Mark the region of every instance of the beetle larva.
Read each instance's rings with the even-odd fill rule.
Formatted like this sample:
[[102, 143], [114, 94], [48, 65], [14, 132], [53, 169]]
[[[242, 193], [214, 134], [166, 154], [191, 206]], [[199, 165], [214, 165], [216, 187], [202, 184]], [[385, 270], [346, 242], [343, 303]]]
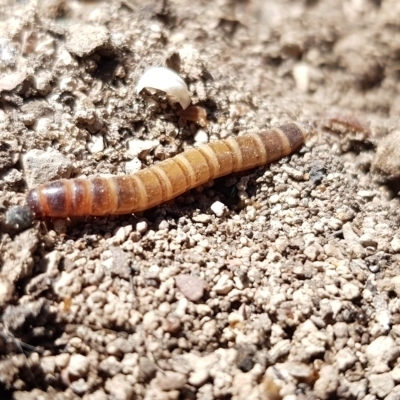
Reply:
[[55, 217], [118, 214], [130, 213], [148, 209], [173, 198], [192, 188], [199, 186], [210, 180], [235, 172], [249, 169], [269, 163], [291, 154], [299, 148], [304, 143], [307, 131], [305, 127], [296, 123], [290, 123], [260, 134], [250, 134], [213, 142], [186, 151], [170, 159], [165, 160], [131, 175], [108, 177], [97, 177], [85, 179], [63, 179], [41, 185], [30, 191], [27, 196], [27, 203], [37, 218], [48, 216]]

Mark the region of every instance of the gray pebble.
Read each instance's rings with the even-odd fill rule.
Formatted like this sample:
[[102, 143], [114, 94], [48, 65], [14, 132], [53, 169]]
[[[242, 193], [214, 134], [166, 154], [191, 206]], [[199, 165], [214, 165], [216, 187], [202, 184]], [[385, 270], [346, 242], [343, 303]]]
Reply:
[[27, 176], [28, 187], [32, 188], [40, 184], [48, 182], [55, 179], [65, 178], [69, 178], [71, 174], [73, 165], [71, 161], [61, 153], [55, 150], [48, 151], [36, 150], [30, 150], [23, 158], [23, 168]]
[[114, 356], [110, 356], [101, 361], [99, 365], [99, 370], [103, 373], [108, 376], [114, 376], [120, 372], [122, 368], [122, 366], [120, 362]]
[[187, 382], [187, 378], [184, 374], [177, 372], [172, 371], [168, 371], [160, 372], [162, 371], [157, 371], [155, 380], [154, 384], [164, 391], [178, 390], [182, 388]]
[[386, 372], [388, 367], [388, 363], [392, 361], [397, 358], [400, 354], [400, 348], [396, 344], [394, 340], [389, 336], [380, 336], [377, 338], [367, 346], [365, 353], [369, 363], [373, 368], [375, 372]]
[[135, 344], [133, 342], [126, 339], [122, 337], [118, 337], [113, 341], [108, 344], [106, 348], [108, 354], [116, 356], [121, 356], [124, 354], [133, 352], [135, 348]]
[[204, 287], [206, 286], [206, 282], [202, 279], [192, 275], [182, 274], [175, 277], [175, 281], [176, 285], [181, 292], [185, 295], [185, 297], [194, 302], [199, 301], [203, 297], [204, 291]]
[[0, 175], [0, 180], [2, 180], [6, 183], [10, 185], [14, 185], [19, 182], [22, 181], [23, 177], [22, 173], [18, 170], [14, 168], [11, 168]]
[[336, 390], [339, 385], [339, 377], [337, 369], [334, 366], [325, 364], [321, 368], [319, 373], [319, 377], [314, 385], [314, 395], [318, 398], [325, 400], [329, 398], [332, 393], [336, 391]]
[[11, 332], [15, 332], [26, 327], [26, 329], [30, 328], [32, 321], [36, 321], [41, 313], [45, 309], [46, 301], [43, 297], [38, 300], [28, 302], [28, 303], [15, 306], [10, 304], [5, 310], [2, 316], [2, 320], [4, 324]]
[[111, 378], [106, 381], [105, 386], [106, 391], [110, 394], [110, 398], [114, 400], [132, 400], [134, 393], [134, 388], [127, 378], [127, 376], [122, 374], [117, 374]]
[[381, 398], [387, 396], [391, 391], [395, 385], [390, 373], [385, 373], [381, 374], [372, 374], [368, 377], [370, 393], [375, 394]]
[[348, 300], [353, 300], [359, 297], [361, 293], [360, 288], [355, 284], [349, 282], [347, 283], [346, 283], [342, 286], [341, 290], [344, 298]]
[[348, 369], [353, 367], [354, 365], [358, 360], [357, 356], [349, 349], [348, 348], [344, 348], [344, 349], [339, 350], [336, 356], [336, 360], [338, 368], [341, 371], [345, 371]]
[[140, 378], [144, 381], [147, 382], [154, 378], [158, 368], [157, 368], [156, 364], [146, 357], [140, 357], [139, 362], [139, 374]]
[[310, 175], [310, 181], [315, 185], [320, 185], [323, 179], [326, 175], [326, 168], [325, 164], [319, 161], [315, 161], [312, 166], [310, 170], [309, 177]]
[[78, 379], [78, 380], [71, 382], [70, 386], [69, 386], [72, 391], [79, 396], [81, 396], [85, 394], [88, 391], [89, 387], [88, 383], [82, 378]]
[[386, 136], [379, 142], [374, 159], [372, 165], [372, 171], [381, 175], [384, 179], [391, 180], [398, 179], [400, 176], [400, 130], [395, 130]]
[[66, 46], [68, 51], [77, 56], [82, 57], [88, 55], [92, 53], [99, 47], [107, 43], [109, 39], [109, 33], [108, 29], [102, 26], [93, 26], [86, 24], [81, 25], [75, 25], [71, 26], [67, 39]]
[[291, 348], [291, 343], [289, 339], [283, 339], [285, 340], [281, 340], [277, 343], [269, 350], [268, 354], [270, 363], [273, 364], [279, 359], [289, 353]]

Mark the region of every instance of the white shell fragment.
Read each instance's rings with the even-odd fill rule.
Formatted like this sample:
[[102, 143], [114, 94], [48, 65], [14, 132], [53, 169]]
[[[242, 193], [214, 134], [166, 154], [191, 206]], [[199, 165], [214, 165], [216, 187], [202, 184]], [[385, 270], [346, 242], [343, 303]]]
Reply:
[[189, 105], [191, 101], [187, 85], [177, 73], [170, 69], [163, 67], [152, 67], [143, 74], [138, 83], [136, 89], [138, 94], [143, 88], [150, 88], [163, 91], [172, 96], [179, 102], [183, 109], [186, 109]]

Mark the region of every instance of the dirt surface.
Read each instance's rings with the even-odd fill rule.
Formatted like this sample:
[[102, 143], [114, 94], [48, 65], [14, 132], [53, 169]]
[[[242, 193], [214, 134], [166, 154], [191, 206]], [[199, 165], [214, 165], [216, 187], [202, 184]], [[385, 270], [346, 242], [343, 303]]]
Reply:
[[[261, 399], [400, 399], [400, 220], [399, 216], [400, 136], [399, 124], [400, 100], [400, 4], [397, 0], [219, 1], [0, 1], [0, 310], [0, 397], [20, 399]], [[292, 121], [310, 123], [315, 127], [305, 147], [292, 156], [266, 167], [225, 177], [178, 197], [175, 201], [135, 215], [35, 221], [22, 208], [28, 188], [56, 178], [128, 173], [175, 155], [198, 143], [261, 130]], [[167, 66], [176, 70], [188, 85], [193, 103], [207, 110], [207, 126], [179, 118], [180, 108], [162, 93], [135, 92], [135, 85], [149, 66]]]

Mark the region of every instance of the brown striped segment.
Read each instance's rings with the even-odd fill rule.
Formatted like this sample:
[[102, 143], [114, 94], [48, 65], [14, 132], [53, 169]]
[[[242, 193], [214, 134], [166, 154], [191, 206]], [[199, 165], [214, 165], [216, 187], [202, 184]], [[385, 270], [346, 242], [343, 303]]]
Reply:
[[67, 180], [59, 180], [43, 185], [39, 186], [39, 195], [41, 199], [42, 208], [45, 215], [49, 215], [59, 217], [67, 216], [68, 209], [67, 207], [70, 203], [70, 199], [69, 194], [66, 193], [66, 185], [69, 189], [69, 184]]
[[218, 163], [218, 169], [214, 170], [215, 174], [212, 179], [226, 175], [233, 172], [235, 163], [234, 162], [234, 156], [231, 150], [225, 142], [224, 140], [219, 140], [221, 141], [212, 142], [206, 145], [200, 147], [199, 149], [207, 148], [214, 153], [216, 159]]
[[281, 135], [277, 129], [273, 129], [267, 132], [260, 133], [259, 136], [264, 146], [266, 153], [267, 161], [265, 162], [270, 163], [281, 158], [283, 153]]
[[182, 156], [181, 157], [186, 159], [190, 165], [193, 171], [192, 180], [194, 176], [194, 179], [191, 183], [189, 187], [194, 187], [202, 184], [210, 180], [210, 170], [206, 159], [204, 155], [197, 149], [190, 149], [176, 157]]
[[145, 195], [147, 201], [142, 204], [140, 210], [153, 207], [155, 205], [160, 204], [163, 200], [162, 194], [162, 190], [157, 174], [155, 174], [152, 168], [148, 168], [141, 170], [135, 174], [137, 178], [141, 181], [142, 186], [144, 187]]
[[209, 146], [205, 145], [206, 146], [201, 146], [196, 149], [202, 154], [206, 161], [208, 166], [209, 174], [209, 180], [214, 178], [218, 173], [220, 168], [218, 160], [215, 154], [211, 148]]
[[304, 143], [305, 139], [305, 130], [295, 123], [291, 123], [282, 126], [279, 128], [285, 135], [288, 142], [288, 146], [286, 149], [285, 156], [291, 154], [300, 147]]
[[112, 178], [116, 189], [116, 194], [118, 201], [117, 209], [116, 213], [120, 214], [132, 212], [138, 209], [144, 205], [147, 201], [147, 197], [143, 186], [140, 180], [134, 175], [127, 175], [125, 176], [117, 176]]
[[255, 138], [255, 135], [244, 135], [236, 138], [236, 142], [237, 142], [241, 152], [242, 158], [242, 164], [239, 170], [244, 170], [256, 167], [257, 166], [265, 164], [266, 160], [266, 153], [265, 149], [259, 149], [260, 145], [260, 141]]
[[91, 195], [92, 199], [91, 208], [91, 215], [105, 215], [117, 211], [118, 201], [116, 194], [117, 194], [112, 179], [106, 178], [95, 177], [90, 179], [91, 185]]
[[86, 215], [91, 214], [92, 207], [91, 206], [92, 202], [91, 187], [90, 181], [87, 179], [75, 179], [70, 181], [71, 183], [71, 201], [69, 211], [69, 215]]
[[161, 195], [162, 201], [164, 201], [172, 197], [174, 192], [173, 187], [171, 181], [169, 178], [167, 173], [158, 165], [154, 165], [153, 167], [152, 165], [152, 170], [156, 175], [159, 181], [160, 185]]
[[174, 157], [174, 158], [163, 161], [156, 165], [157, 168], [162, 171], [164, 175], [168, 181], [168, 192], [163, 201], [169, 200], [176, 196], [181, 194], [189, 189], [191, 180], [190, 175], [191, 173], [193, 176], [193, 171], [188, 169], [187, 162], [185, 158], [183, 162], [178, 158]]
[[238, 143], [235, 138], [229, 138], [223, 141], [226, 144], [230, 151], [231, 157], [232, 155], [233, 167], [232, 172], [235, 171], [240, 171], [242, 167], [243, 160], [242, 158], [242, 154]]

